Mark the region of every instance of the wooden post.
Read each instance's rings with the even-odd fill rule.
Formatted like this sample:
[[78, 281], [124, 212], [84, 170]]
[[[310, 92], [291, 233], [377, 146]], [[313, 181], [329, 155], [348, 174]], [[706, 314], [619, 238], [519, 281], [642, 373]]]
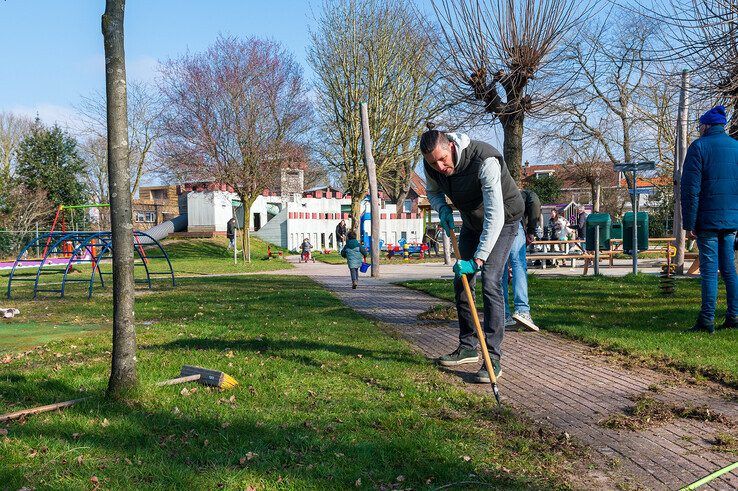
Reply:
[[673, 230], [676, 246], [676, 254], [674, 260], [676, 274], [680, 275], [684, 274], [685, 248], [685, 243], [686, 235], [683, 229], [681, 209], [681, 181], [684, 162], [686, 155], [688, 140], [688, 115], [689, 101], [688, 97], [689, 77], [689, 73], [687, 69], [682, 71], [681, 81], [679, 107], [677, 119], [675, 156], [673, 174], [673, 197], [674, 203], [673, 226]]
[[379, 265], [380, 261], [379, 252], [380, 228], [380, 217], [376, 168], [372, 152], [371, 139], [369, 129], [369, 125], [367, 104], [363, 102], [360, 105], [362, 131], [362, 135], [364, 150], [364, 159], [368, 178], [370, 195], [371, 229], [371, 277], [379, 277]]
[[450, 238], [445, 231], [442, 234], [443, 240], [444, 260], [444, 264], [448, 265], [451, 264], [451, 243]]
[[131, 184], [128, 162], [129, 152], [126, 77], [124, 43], [124, 18], [125, 0], [107, 0], [105, 12], [102, 17], [102, 30], [104, 41], [106, 86], [109, 190], [113, 247], [112, 255], [113, 269], [113, 326], [112, 365], [107, 395], [118, 398], [137, 384], [136, 361], [136, 337], [134, 321], [134, 246], [131, 201]]

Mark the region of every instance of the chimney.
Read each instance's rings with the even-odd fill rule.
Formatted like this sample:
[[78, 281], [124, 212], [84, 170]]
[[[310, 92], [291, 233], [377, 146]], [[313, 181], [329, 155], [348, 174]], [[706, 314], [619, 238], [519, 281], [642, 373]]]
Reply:
[[304, 190], [304, 171], [300, 168], [292, 168], [284, 167], [281, 169], [280, 190], [282, 198], [286, 200], [293, 195], [302, 195]]

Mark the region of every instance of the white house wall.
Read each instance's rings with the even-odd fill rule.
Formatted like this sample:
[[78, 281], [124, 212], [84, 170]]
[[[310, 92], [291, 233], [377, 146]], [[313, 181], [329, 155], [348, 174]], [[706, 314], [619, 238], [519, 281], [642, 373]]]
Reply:
[[[316, 250], [330, 249], [337, 250], [337, 244], [334, 237], [336, 225], [344, 218], [348, 223], [349, 213], [341, 213], [341, 205], [351, 204], [349, 199], [318, 198], [314, 199], [305, 199], [298, 203], [287, 203], [287, 243], [281, 245], [291, 250], [296, 250], [307, 236]], [[404, 232], [407, 240], [411, 242], [419, 242], [423, 236], [423, 221], [421, 216], [417, 214], [395, 214], [396, 205], [388, 205], [380, 210], [380, 239], [385, 243], [395, 243], [402, 238]], [[368, 233], [370, 226], [368, 220], [366, 226]]]

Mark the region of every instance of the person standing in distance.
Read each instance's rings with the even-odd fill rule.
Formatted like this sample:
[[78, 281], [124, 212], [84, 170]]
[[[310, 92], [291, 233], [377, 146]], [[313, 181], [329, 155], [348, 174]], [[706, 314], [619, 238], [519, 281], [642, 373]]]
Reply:
[[[429, 129], [421, 136], [420, 145], [427, 182], [427, 195], [432, 208], [439, 213], [440, 223], [448, 235], [454, 226], [453, 211], [446, 201], [447, 196], [459, 211], [462, 219], [459, 246], [461, 258], [453, 267], [456, 306], [459, 320], [459, 347], [451, 353], [440, 357], [439, 363], [445, 367], [478, 362], [477, 341], [471, 311], [465, 296], [461, 276], [466, 274], [474, 293], [476, 273], [481, 271], [484, 309], [484, 333], [495, 373], [499, 377], [501, 373], [501, 346], [504, 334], [504, 303], [501, 286], [502, 275], [525, 208], [520, 192], [499, 151], [487, 143], [470, 139], [466, 134], [440, 132], [429, 125]], [[479, 383], [490, 383], [490, 377], [483, 363], [473, 380]]]

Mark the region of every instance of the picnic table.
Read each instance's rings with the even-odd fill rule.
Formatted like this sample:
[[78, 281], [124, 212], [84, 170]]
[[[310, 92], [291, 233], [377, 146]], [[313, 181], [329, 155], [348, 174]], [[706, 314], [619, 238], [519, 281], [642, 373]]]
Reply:
[[[545, 251], [537, 251], [527, 254], [527, 259], [531, 261], [540, 260], [545, 270], [547, 260], [571, 259], [571, 268], [574, 269], [576, 260], [583, 259], [583, 275], [587, 274], [590, 265], [594, 262], [595, 256], [594, 252], [585, 250], [585, 240], [574, 239], [570, 240], [546, 240], [534, 241], [531, 245], [544, 247]], [[623, 239], [611, 238], [610, 243], [610, 250], [599, 251], [600, 260], [607, 259], [610, 267], [614, 265], [614, 254], [623, 253], [622, 247]], [[669, 244], [674, 242], [674, 238], [664, 237], [666, 238], [649, 238], [649, 250], [665, 252]], [[685, 259], [694, 259], [694, 262], [688, 273], [694, 272], [699, 265], [696, 252], [685, 252]], [[551, 250], [554, 246], [564, 249], [559, 251]], [[650, 247], [651, 243], [656, 243], [657, 247]]]

